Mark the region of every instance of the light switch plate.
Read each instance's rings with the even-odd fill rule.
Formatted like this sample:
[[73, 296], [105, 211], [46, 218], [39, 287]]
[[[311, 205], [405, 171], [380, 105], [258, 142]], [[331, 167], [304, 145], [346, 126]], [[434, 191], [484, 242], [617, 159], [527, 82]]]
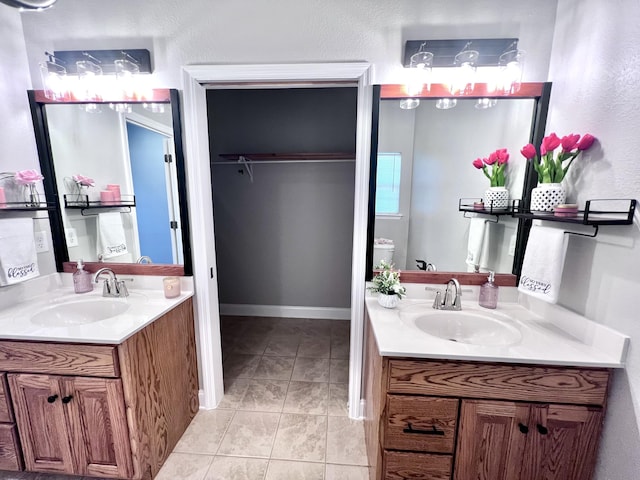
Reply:
[[75, 228], [65, 228], [65, 232], [66, 242], [68, 247], [74, 247], [78, 246], [78, 242], [77, 233]]
[[49, 249], [46, 235], [44, 231], [39, 231], [35, 233], [34, 237], [36, 249], [36, 253], [40, 253], [47, 252]]

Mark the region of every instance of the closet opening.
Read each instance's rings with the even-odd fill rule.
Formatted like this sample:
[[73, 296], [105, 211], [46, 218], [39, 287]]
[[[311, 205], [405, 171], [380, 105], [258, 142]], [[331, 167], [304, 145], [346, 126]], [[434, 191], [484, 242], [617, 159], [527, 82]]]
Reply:
[[354, 219], [355, 165], [358, 89], [353, 83], [319, 85], [219, 85], [206, 91], [211, 178], [224, 383], [225, 391], [220, 407], [260, 411], [277, 411], [326, 415], [347, 415]]

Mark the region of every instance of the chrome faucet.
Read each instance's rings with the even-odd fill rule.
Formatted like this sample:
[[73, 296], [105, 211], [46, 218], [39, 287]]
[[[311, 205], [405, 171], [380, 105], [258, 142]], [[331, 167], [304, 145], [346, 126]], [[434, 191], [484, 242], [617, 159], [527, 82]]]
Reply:
[[[461, 310], [461, 289], [458, 279], [452, 278], [447, 283], [444, 295], [444, 298], [441, 302], [441, 292], [438, 291], [434, 300], [433, 307], [434, 309], [443, 310], [454, 310], [458, 311]], [[455, 293], [453, 293], [449, 290], [452, 284], [455, 289]]]
[[104, 279], [103, 290], [103, 297], [125, 297], [129, 295], [129, 293], [124, 280], [118, 280], [116, 275], [113, 270], [107, 267], [99, 269], [95, 274], [93, 282], [98, 283], [102, 274], [108, 275], [108, 279]]
[[145, 264], [149, 264], [153, 263], [150, 257], [148, 256], [141, 256], [137, 259], [136, 263], [140, 264], [147, 263]]

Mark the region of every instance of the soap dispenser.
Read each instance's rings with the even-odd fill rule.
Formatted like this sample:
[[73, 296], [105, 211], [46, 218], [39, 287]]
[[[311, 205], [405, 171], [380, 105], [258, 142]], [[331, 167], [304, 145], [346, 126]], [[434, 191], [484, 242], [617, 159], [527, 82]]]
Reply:
[[77, 262], [77, 270], [73, 274], [73, 278], [74, 290], [77, 294], [89, 292], [93, 290], [93, 284], [90, 272], [85, 271], [82, 259]]
[[488, 277], [487, 282], [481, 285], [480, 290], [479, 301], [479, 305], [485, 308], [494, 309], [497, 307], [498, 295], [498, 286], [494, 284], [495, 273], [491, 270]]

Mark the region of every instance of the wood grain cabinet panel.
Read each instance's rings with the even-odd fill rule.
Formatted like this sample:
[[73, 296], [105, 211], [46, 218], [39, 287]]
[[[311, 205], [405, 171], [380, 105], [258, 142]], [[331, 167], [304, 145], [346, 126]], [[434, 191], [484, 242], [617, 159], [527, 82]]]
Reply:
[[23, 469], [22, 457], [19, 446], [18, 437], [15, 425], [11, 424], [0, 424], [0, 470], [15, 471], [19, 471]]
[[383, 435], [385, 449], [403, 450], [436, 453], [453, 453], [454, 447], [459, 402], [457, 399], [395, 395], [387, 395], [386, 417]]
[[441, 455], [414, 453], [405, 452], [385, 451], [383, 459], [384, 465], [384, 480], [451, 480], [452, 457], [447, 455]]
[[12, 397], [26, 468], [32, 471], [71, 474], [75, 471], [68, 428], [61, 398], [61, 387], [59, 378], [45, 375], [15, 374], [9, 374], [9, 382], [11, 387]]
[[13, 416], [12, 409], [10, 403], [6, 378], [6, 374], [0, 374], [0, 422], [13, 422]]

